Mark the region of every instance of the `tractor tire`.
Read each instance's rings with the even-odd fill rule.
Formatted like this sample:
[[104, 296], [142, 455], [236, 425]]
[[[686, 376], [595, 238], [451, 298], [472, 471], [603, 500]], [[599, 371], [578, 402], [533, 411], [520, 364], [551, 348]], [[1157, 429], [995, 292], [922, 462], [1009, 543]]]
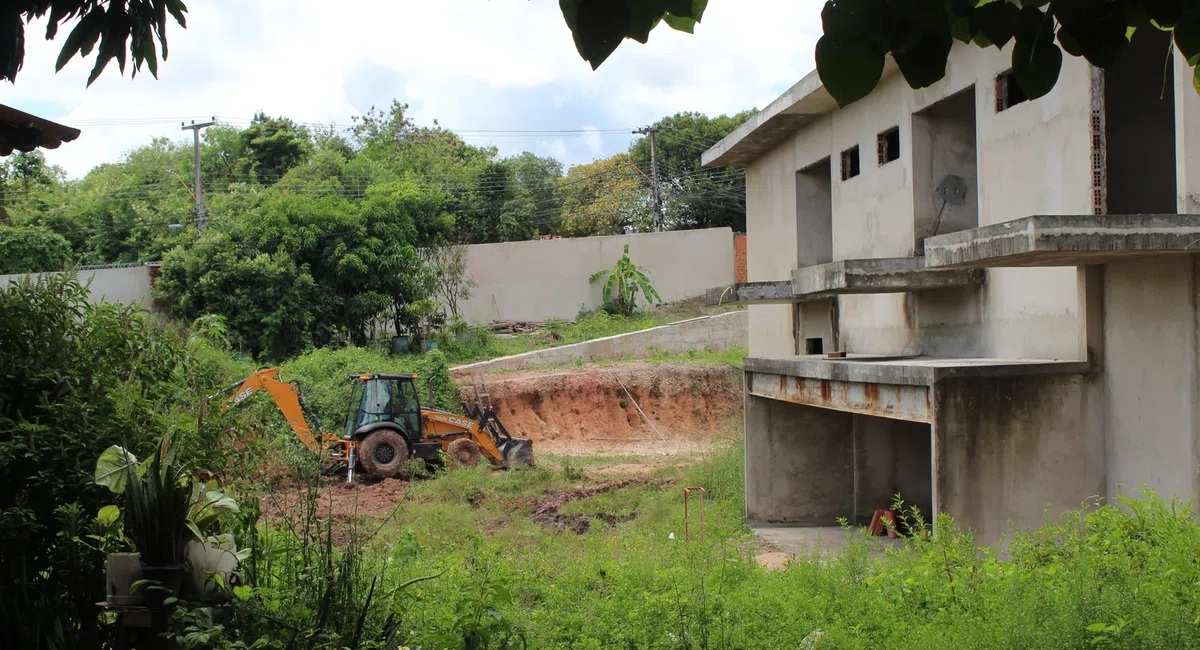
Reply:
[[358, 455], [360, 464], [368, 475], [378, 478], [390, 478], [396, 476], [409, 458], [409, 448], [407, 442], [403, 436], [391, 430], [378, 430], [368, 435], [360, 446]]
[[452, 467], [458, 468], [473, 467], [477, 466], [481, 457], [481, 453], [477, 444], [468, 438], [460, 438], [450, 443], [447, 449], [447, 453], [450, 458]]

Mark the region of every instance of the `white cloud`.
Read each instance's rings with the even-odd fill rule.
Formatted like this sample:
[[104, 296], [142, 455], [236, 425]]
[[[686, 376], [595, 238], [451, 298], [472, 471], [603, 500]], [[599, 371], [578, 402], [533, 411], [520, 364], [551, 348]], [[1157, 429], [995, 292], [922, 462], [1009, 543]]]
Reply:
[[[58, 74], [52, 72], [61, 40], [48, 43], [41, 39], [42, 24], [27, 27], [27, 56], [16, 85], [6, 87], [2, 101], [84, 129], [81, 138], [47, 155], [76, 177], [97, 164], [117, 160], [126, 151], [159, 136], [182, 138], [177, 121], [217, 116], [247, 121], [257, 110], [302, 121], [348, 124], [351, 116], [373, 104], [383, 106], [393, 97], [410, 103], [412, 116], [424, 124], [436, 118], [448, 128], [506, 130], [594, 129], [568, 138], [537, 136], [475, 137], [472, 143], [496, 145], [505, 155], [528, 149], [575, 164], [625, 149], [631, 135], [595, 132], [639, 126], [682, 110], [716, 114], [763, 106], [811, 69], [813, 45], [820, 32], [820, 0], [720, 0], [712, 2], [694, 36], [659, 27], [645, 46], [627, 40], [597, 72], [579, 58], [555, 2], [520, 0], [348, 0], [340, 3], [312, 0], [214, 0], [190, 5], [187, 30], [169, 29], [170, 55], [154, 80], [145, 70], [134, 80], [108, 69], [91, 88], [84, 88], [91, 61], [74, 61]], [[136, 118], [171, 118], [164, 121], [117, 126], [96, 124], [97, 120], [132, 120]]]

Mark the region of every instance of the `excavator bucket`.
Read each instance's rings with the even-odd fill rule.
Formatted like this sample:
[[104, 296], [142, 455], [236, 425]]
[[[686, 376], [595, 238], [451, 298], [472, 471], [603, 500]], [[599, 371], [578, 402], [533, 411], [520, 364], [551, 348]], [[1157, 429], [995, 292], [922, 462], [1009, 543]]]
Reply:
[[532, 440], [513, 437], [497, 445], [504, 457], [506, 467], [512, 469], [530, 468], [534, 466], [533, 448], [533, 444]]

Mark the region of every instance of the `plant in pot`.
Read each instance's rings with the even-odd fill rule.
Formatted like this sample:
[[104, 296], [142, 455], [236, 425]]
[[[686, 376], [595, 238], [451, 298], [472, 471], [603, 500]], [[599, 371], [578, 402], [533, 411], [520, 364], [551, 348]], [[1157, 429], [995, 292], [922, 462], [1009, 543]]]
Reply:
[[120, 509], [114, 505], [108, 505], [101, 508], [88, 526], [85, 534], [80, 541], [85, 545], [104, 554], [106, 558], [106, 602], [111, 605], [131, 605], [140, 604], [141, 599], [132, 593], [132, 585], [142, 579], [140, 555], [124, 532], [124, 524]]
[[169, 438], [164, 440], [159, 452], [141, 464], [126, 450], [116, 445], [107, 449], [98, 460], [95, 481], [125, 498], [124, 533], [139, 553], [142, 579], [133, 585], [133, 592], [143, 591], [147, 605], [160, 606], [166, 597], [179, 592], [186, 569], [183, 559], [186, 545], [194, 535], [188, 524], [192, 497], [191, 481], [175, 460], [174, 449]]

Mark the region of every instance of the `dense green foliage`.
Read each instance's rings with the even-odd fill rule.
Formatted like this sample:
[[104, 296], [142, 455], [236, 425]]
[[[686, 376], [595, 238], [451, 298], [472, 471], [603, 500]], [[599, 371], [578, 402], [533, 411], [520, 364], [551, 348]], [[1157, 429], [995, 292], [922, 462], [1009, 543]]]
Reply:
[[0, 483], [6, 486], [0, 499], [0, 624], [14, 647], [42, 647], [39, 643], [57, 637], [69, 639], [82, 616], [103, 590], [103, 557], [74, 548], [69, 542], [108, 499], [104, 489], [92, 484], [92, 470], [101, 451], [115, 443], [144, 454], [154, 437], [175, 424], [173, 413], [183, 353], [177, 339], [153, 326], [133, 308], [116, 304], [90, 305], [86, 289], [67, 275], [37, 282], [20, 282], [0, 291]]
[[70, 243], [61, 235], [39, 228], [0, 226], [0, 274], [27, 273], [40, 270], [53, 269], [62, 269], [72, 261], [73, 253]]

